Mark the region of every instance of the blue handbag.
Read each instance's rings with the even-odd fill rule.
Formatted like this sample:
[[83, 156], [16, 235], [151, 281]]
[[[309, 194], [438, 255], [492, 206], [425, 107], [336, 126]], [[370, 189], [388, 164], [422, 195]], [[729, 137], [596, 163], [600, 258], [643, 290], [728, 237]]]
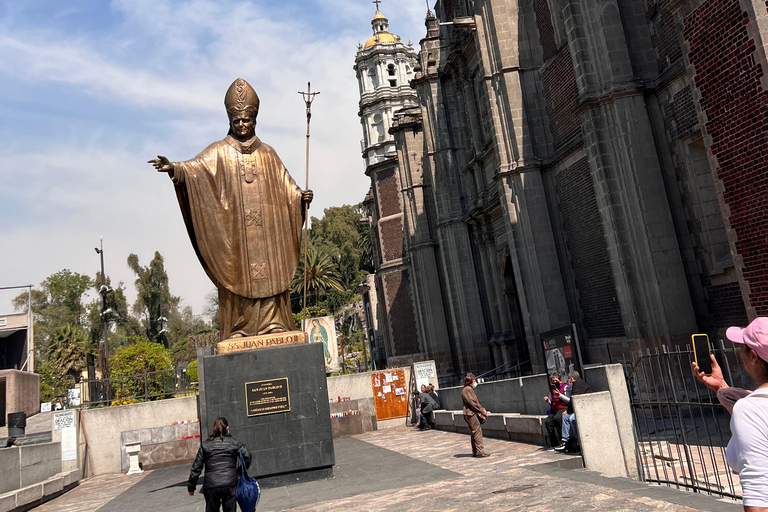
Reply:
[[242, 512], [254, 512], [260, 499], [261, 493], [260, 488], [256, 480], [249, 475], [243, 456], [242, 452], [238, 450], [241, 468], [241, 475], [238, 481], [236, 489], [236, 499]]

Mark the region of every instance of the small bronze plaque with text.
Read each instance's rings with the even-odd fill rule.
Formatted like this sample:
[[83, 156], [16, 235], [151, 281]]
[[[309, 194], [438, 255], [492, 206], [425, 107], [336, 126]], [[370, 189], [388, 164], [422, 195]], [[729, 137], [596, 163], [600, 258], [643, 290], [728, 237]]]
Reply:
[[280, 378], [254, 382], [249, 382], [245, 384], [245, 392], [247, 412], [248, 417], [270, 414], [288, 412], [290, 411], [289, 387], [287, 378]]

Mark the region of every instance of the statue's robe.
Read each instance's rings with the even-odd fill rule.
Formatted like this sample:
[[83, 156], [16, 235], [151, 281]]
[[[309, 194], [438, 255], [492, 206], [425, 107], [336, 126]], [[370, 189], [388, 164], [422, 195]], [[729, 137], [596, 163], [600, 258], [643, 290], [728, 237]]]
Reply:
[[224, 140], [213, 143], [192, 160], [174, 163], [173, 179], [184, 220], [192, 243], [204, 269], [219, 291], [220, 327], [223, 340], [236, 335], [249, 336], [295, 329], [290, 304], [289, 287], [298, 265], [303, 219], [302, 191], [296, 184], [273, 149], [254, 137], [242, 143], [228, 135]]

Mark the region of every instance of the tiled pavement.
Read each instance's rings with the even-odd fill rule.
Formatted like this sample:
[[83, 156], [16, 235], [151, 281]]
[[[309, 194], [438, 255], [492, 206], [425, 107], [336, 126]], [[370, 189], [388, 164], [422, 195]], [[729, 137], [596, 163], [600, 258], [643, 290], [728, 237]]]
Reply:
[[[654, 511], [694, 512], [699, 511], [737, 512], [742, 510], [740, 504], [623, 479], [605, 478], [587, 471], [562, 469], [555, 465], [569, 457], [544, 451], [535, 446], [490, 439], [485, 440], [491, 458], [479, 459], [470, 458], [469, 437], [461, 434], [434, 431], [418, 432], [406, 427], [399, 427], [336, 440], [337, 465], [334, 479], [265, 490], [258, 510], [287, 510], [320, 511], [336, 509], [371, 511], [441, 511], [446, 512], [476, 510], [509, 511], [577, 511], [581, 512]], [[36, 510], [72, 512], [124, 512], [138, 510], [155, 510], [186, 512], [205, 510], [202, 496], [187, 496], [184, 481], [188, 473], [188, 466], [151, 471], [145, 477], [126, 484], [124, 476], [97, 477]], [[91, 496], [114, 492], [116, 481], [122, 486], [135, 485], [110, 501]], [[82, 503], [79, 508], [68, 504]], [[96, 503], [105, 503], [100, 509]]]
[[85, 480], [72, 490], [51, 501], [45, 503], [35, 508], [34, 512], [88, 512], [96, 510], [137, 484], [150, 473], [136, 475], [127, 476], [122, 474], [112, 475], [106, 475]]

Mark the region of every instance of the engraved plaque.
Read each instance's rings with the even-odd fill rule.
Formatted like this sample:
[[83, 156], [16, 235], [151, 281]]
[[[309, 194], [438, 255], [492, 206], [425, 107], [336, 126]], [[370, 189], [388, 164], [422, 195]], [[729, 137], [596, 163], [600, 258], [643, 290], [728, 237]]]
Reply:
[[290, 411], [289, 387], [287, 378], [278, 378], [263, 381], [249, 382], [245, 384], [245, 391], [247, 414], [248, 417], [270, 414], [288, 412]]
[[218, 343], [217, 348], [219, 354], [251, 350], [297, 344], [302, 344], [307, 342], [307, 338], [306, 333], [299, 331], [290, 331], [290, 332], [270, 334], [249, 337], [229, 339]]

